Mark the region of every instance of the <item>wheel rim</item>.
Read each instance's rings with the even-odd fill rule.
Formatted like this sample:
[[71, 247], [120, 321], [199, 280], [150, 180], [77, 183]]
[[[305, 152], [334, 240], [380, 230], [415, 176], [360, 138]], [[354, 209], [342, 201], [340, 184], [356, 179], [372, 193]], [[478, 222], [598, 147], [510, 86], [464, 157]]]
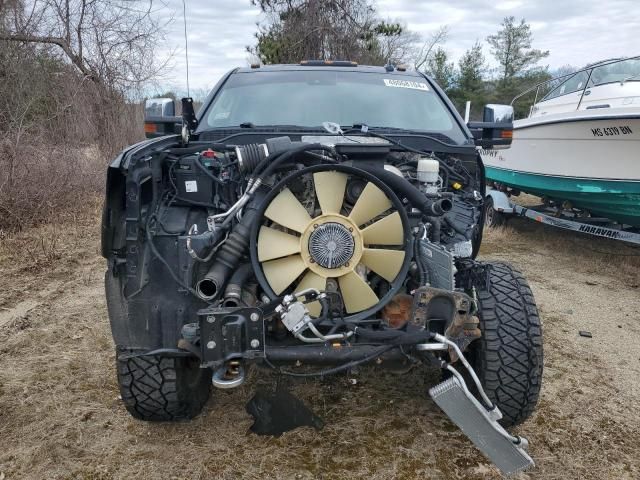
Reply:
[[485, 222], [487, 226], [492, 227], [495, 225], [495, 212], [492, 199], [490, 197], [487, 201], [485, 212]]

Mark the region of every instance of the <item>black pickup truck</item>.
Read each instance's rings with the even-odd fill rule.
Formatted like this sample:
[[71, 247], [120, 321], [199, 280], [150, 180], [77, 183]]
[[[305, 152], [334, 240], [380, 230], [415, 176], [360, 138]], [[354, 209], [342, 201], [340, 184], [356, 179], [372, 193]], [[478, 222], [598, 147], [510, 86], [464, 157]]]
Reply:
[[150, 139], [124, 150], [109, 167], [102, 228], [102, 252], [108, 263], [105, 282], [110, 322], [117, 351], [117, 374], [124, 405], [135, 418], [160, 421], [190, 419], [200, 412], [213, 387], [232, 388], [242, 384], [250, 365], [276, 370], [283, 375], [323, 377], [367, 363], [380, 366], [417, 365], [443, 370], [443, 382], [429, 390], [433, 399], [504, 472], [515, 472], [531, 464], [524, 439], [509, 435], [504, 428], [521, 422], [532, 414], [541, 386], [543, 359], [541, 326], [532, 293], [523, 276], [508, 264], [476, 261], [482, 239], [485, 172], [477, 148], [506, 148], [511, 144], [512, 107], [487, 105], [483, 122], [466, 125], [439, 86], [424, 74], [397, 68], [361, 66], [348, 62], [309, 61], [296, 65], [254, 66], [232, 70], [219, 81], [196, 115], [191, 99], [182, 99], [182, 118], [173, 117], [175, 105], [169, 100], [151, 100], [145, 127]]

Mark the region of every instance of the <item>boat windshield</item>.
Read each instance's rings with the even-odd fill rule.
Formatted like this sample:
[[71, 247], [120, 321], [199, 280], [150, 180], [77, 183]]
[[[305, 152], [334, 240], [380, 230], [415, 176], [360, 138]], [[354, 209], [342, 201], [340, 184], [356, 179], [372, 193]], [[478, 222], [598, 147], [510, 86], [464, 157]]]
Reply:
[[584, 90], [585, 88], [598, 86], [610, 83], [632, 81], [640, 81], [640, 58], [633, 58], [613, 63], [607, 63], [596, 67], [592, 69], [589, 76], [589, 69], [578, 72], [567, 78], [565, 77], [561, 83], [553, 88], [543, 97], [541, 101], [548, 100], [563, 95]]
[[530, 94], [534, 96], [533, 103], [542, 102], [573, 93], [584, 91], [585, 89], [618, 82], [622, 84], [626, 82], [640, 82], [640, 56], [626, 59], [613, 59], [593, 64], [579, 71], [544, 81], [521, 93], [512, 100], [512, 105], [518, 100]]
[[596, 86], [615, 82], [636, 81], [640, 81], [640, 58], [633, 58], [614, 63], [607, 64], [595, 67], [592, 71], [589, 86]]
[[542, 99], [541, 101], [547, 100], [578, 91], [583, 90], [585, 87], [589, 78], [588, 72], [581, 71], [565, 80], [547, 93]]

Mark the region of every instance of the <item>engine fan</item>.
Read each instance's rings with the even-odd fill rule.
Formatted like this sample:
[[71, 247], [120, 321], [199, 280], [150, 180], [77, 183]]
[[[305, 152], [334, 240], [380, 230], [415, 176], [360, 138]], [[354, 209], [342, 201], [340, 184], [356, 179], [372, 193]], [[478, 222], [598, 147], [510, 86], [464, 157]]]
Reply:
[[[411, 259], [411, 239], [406, 212], [397, 196], [376, 177], [359, 169], [342, 165], [330, 166], [324, 165], [304, 169], [289, 176], [274, 187], [263, 203], [258, 217], [263, 220], [254, 226], [251, 253], [257, 277], [265, 291], [273, 297], [280, 295], [293, 286], [292, 291], [299, 291], [307, 288], [326, 289], [327, 279], [335, 279], [339, 287], [346, 314], [363, 318], [383, 307], [402, 285]], [[300, 176], [312, 177], [317, 208], [306, 209], [289, 187], [299, 181]], [[389, 282], [389, 290], [380, 298], [368, 282], [375, 274]], [[363, 187], [352, 207], [345, 197], [348, 183], [359, 182]], [[311, 314], [317, 317], [320, 313], [319, 302], [314, 302], [308, 305]]]

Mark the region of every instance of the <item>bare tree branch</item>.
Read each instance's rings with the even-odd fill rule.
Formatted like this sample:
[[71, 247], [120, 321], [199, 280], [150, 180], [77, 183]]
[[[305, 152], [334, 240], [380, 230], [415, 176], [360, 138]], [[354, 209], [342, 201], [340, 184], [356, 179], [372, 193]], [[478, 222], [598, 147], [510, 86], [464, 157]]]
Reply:
[[429, 60], [436, 46], [444, 43], [448, 34], [448, 26], [441, 26], [438, 30], [429, 36], [425, 41], [415, 57], [414, 62], [414, 68], [419, 71]]
[[0, 40], [14, 41], [56, 45], [60, 47], [72, 63], [85, 75], [91, 78], [95, 77], [93, 73], [72, 50], [67, 40], [57, 37], [40, 36], [20, 34], [5, 34], [0, 32]]
[[14, 16], [16, 20], [15, 26], [7, 31], [0, 30], [0, 38], [5, 40], [45, 44], [58, 46], [68, 61], [84, 75], [89, 77], [96, 83], [122, 91], [139, 87], [148, 79], [159, 76], [168, 61], [153, 54], [161, 40], [164, 25], [156, 11], [153, 0], [31, 0], [28, 15], [24, 15], [26, 7], [18, 8]]

